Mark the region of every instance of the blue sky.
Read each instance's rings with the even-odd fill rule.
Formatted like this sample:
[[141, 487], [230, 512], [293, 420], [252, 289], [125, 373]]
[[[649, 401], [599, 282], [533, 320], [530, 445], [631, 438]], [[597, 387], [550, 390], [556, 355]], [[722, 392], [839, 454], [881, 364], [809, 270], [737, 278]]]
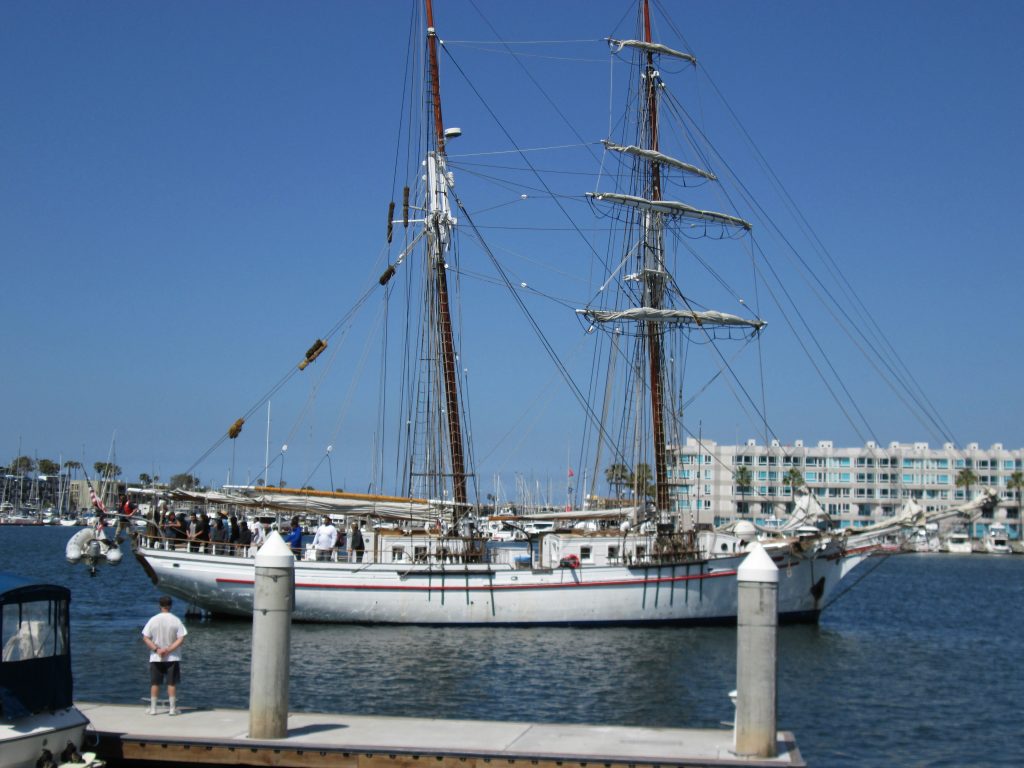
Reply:
[[[391, 191], [410, 6], [406, 3], [35, 2], [0, 4], [0, 250], [5, 268], [0, 314], [6, 371], [0, 382], [0, 456], [31, 455], [105, 461], [116, 433], [116, 459], [132, 478], [143, 472], [168, 477], [187, 468], [339, 318], [379, 270], [383, 223]], [[667, 4], [693, 51], [923, 387], [958, 443], [1024, 445], [1020, 398], [1024, 369], [1020, 340], [1024, 278], [1017, 227], [1024, 183], [1019, 31], [1024, 25], [1024, 6], [1014, 2], [752, 2]], [[568, 141], [566, 127], [527, 84], [506, 84], [509, 61], [470, 42], [494, 37], [478, 11], [508, 40], [595, 41], [560, 45], [566, 59], [522, 59], [588, 141], [606, 137], [609, 66], [603, 36], [628, 33], [632, 3], [618, 0], [500, 3], [437, 0], [439, 33], [523, 147]], [[466, 352], [478, 473], [561, 478], [582, 420], [522, 321], [496, 310], [474, 320], [466, 340], [483, 342], [475, 353]], [[365, 490], [376, 403], [371, 388], [327, 394], [327, 380], [312, 413], [331, 426], [324, 432], [295, 419], [311, 392], [308, 382], [273, 402], [272, 453], [290, 440], [284, 479], [327, 485], [314, 471], [327, 441], [335, 445], [334, 484]], [[765, 345], [769, 416], [779, 438], [857, 444], [862, 439], [823, 392], [769, 307], [762, 308], [770, 329]], [[937, 441], [836, 337], [825, 335], [878, 440]], [[446, 122], [466, 131], [451, 154], [507, 149], [507, 142], [448, 63], [443, 63]], [[764, 436], [725, 399], [711, 401], [699, 423], [705, 436], [724, 442]], [[235, 479], [261, 473], [265, 426], [256, 415], [236, 448]], [[195, 470], [205, 481], [222, 482], [233, 458], [223, 449]], [[499, 249], [535, 252], [535, 235], [496, 232]], [[475, 211], [515, 200], [517, 191], [483, 190]], [[495, 306], [502, 291], [486, 288], [468, 309]], [[697, 110], [715, 116], [713, 93], [705, 86]], [[732, 125], [719, 148], [746, 150]], [[562, 295], [584, 299], [569, 274]], [[558, 290], [550, 260], [542, 290]], [[581, 340], [565, 339], [567, 356]], [[335, 409], [347, 397], [344, 419]]]

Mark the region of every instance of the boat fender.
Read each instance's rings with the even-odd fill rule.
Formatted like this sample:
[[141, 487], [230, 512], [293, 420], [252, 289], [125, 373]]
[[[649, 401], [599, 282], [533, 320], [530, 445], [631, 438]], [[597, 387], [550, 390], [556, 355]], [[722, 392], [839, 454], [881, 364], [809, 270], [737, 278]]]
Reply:
[[575, 554], [570, 554], [561, 558], [560, 563], [560, 567], [574, 569], [579, 567], [580, 563], [579, 557]]
[[123, 555], [120, 549], [112, 545], [107, 548], [106, 556], [107, 562], [111, 565], [116, 565], [121, 562]]

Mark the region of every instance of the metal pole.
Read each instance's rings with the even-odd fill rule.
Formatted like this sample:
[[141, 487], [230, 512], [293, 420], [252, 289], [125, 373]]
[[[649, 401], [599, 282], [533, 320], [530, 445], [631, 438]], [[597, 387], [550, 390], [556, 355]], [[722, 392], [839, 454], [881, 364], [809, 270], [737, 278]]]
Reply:
[[280, 739], [287, 735], [290, 633], [292, 613], [294, 606], [294, 555], [278, 533], [274, 530], [255, 556], [254, 604], [253, 613], [249, 738], [264, 739]]
[[738, 596], [737, 667], [737, 693], [735, 731], [735, 752], [737, 756], [769, 758], [777, 756], [776, 727], [777, 693], [777, 611], [778, 569], [761, 544], [755, 542], [737, 571]]

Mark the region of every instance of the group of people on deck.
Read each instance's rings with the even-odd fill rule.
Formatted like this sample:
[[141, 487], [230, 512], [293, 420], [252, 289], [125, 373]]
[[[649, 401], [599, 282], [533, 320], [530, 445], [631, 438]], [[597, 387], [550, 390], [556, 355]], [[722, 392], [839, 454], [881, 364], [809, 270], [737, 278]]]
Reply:
[[[254, 555], [277, 526], [268, 521], [256, 521], [249, 523], [232, 513], [229, 517], [223, 510], [209, 517], [206, 512], [174, 513], [167, 511], [165, 502], [161, 502], [154, 515], [154, 522], [175, 549], [181, 541], [189, 551], [203, 551], [213, 554], [232, 554], [245, 557]], [[362, 562], [365, 549], [363, 536], [357, 523], [353, 522], [350, 533], [335, 528], [329, 516], [324, 515], [312, 541], [317, 560], [341, 560], [347, 555], [350, 562]], [[297, 558], [303, 557], [303, 530], [299, 519], [296, 515], [282, 532], [282, 536]]]

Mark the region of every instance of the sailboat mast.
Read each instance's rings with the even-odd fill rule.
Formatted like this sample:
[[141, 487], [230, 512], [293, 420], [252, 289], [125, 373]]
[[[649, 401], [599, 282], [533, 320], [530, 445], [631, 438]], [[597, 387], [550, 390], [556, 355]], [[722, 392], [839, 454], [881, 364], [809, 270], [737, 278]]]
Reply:
[[[650, 374], [652, 425], [654, 447], [656, 507], [660, 513], [669, 509], [663, 405], [664, 380], [662, 338], [660, 327], [657, 323], [649, 322], [646, 329]], [[661, 213], [649, 210], [644, 216], [644, 267], [645, 305], [654, 308], [662, 307], [665, 276], [663, 262], [663, 231]], [[647, 110], [648, 148], [655, 152], [659, 151], [659, 138], [657, 104], [657, 73], [654, 67], [653, 54], [649, 49], [645, 54], [646, 59], [645, 76]], [[657, 161], [650, 159], [650, 200], [661, 201], [660, 169]], [[648, 0], [643, 0], [644, 42], [652, 43], [649, 4]]]
[[455, 517], [461, 516], [467, 502], [467, 488], [463, 440], [462, 436], [450, 303], [447, 284], [445, 251], [450, 241], [448, 234], [451, 222], [446, 203], [439, 200], [440, 196], [446, 194], [445, 143], [441, 106], [436, 32], [434, 26], [431, 0], [425, 0], [427, 23], [427, 42], [436, 147], [432, 160], [434, 172], [431, 176], [435, 183], [431, 184], [429, 209], [431, 213], [428, 228], [436, 278], [436, 290], [438, 329], [444, 384], [453, 481], [453, 495], [456, 506]]

